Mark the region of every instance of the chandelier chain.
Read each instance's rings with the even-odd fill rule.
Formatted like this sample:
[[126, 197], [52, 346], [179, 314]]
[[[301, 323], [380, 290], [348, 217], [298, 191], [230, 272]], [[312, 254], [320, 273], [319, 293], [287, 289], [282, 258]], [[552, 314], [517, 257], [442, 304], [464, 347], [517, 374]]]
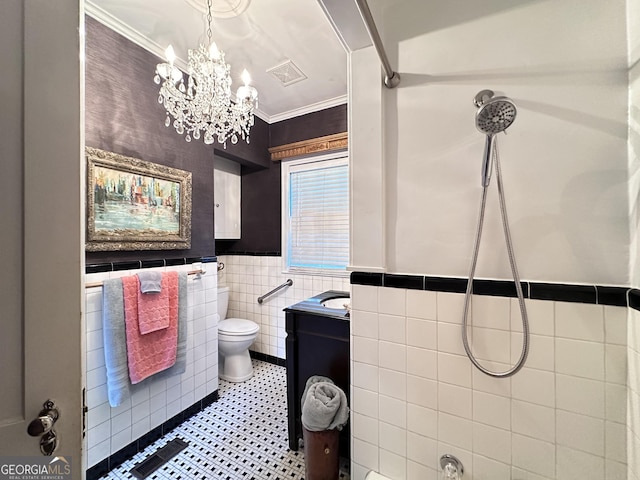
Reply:
[[212, 29], [211, 31], [212, 17], [211, 11], [212, 5], [212, 0], [207, 0], [207, 33], [209, 46], [212, 42]]

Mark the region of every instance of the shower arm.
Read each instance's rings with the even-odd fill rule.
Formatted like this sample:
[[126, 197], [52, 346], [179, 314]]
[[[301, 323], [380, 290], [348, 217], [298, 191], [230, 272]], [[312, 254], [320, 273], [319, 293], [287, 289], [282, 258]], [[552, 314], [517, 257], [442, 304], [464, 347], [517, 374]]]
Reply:
[[359, 11], [370, 37], [375, 47], [385, 72], [384, 86], [391, 89], [397, 87], [400, 82], [400, 75], [392, 69], [385, 51], [373, 17], [366, 0], [355, 0]]

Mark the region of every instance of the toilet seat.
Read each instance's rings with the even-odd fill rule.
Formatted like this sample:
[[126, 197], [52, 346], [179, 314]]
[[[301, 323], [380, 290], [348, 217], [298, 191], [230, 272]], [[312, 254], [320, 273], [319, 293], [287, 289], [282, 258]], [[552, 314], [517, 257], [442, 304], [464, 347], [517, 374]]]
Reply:
[[244, 336], [253, 334], [259, 331], [259, 326], [254, 322], [247, 319], [235, 318], [229, 318], [219, 322], [218, 327], [219, 333], [229, 336]]

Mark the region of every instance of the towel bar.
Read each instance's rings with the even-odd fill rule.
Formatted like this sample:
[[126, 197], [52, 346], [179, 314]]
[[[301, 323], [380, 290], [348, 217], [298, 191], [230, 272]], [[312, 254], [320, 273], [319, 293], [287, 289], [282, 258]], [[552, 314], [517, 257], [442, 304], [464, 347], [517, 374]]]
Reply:
[[[85, 284], [85, 288], [103, 287], [103, 283], [104, 282], [100, 281], [98, 282], [93, 282], [87, 283]], [[186, 273], [189, 275], [198, 275], [206, 273], [206, 271], [202, 269], [195, 269], [197, 270], [192, 270]]]

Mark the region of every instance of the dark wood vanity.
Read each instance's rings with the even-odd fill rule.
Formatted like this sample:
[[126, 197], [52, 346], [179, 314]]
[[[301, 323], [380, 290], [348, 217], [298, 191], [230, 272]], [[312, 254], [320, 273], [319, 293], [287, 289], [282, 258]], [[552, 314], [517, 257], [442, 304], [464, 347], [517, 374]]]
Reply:
[[[331, 290], [286, 308], [286, 356], [289, 448], [298, 451], [299, 441], [302, 437], [301, 408], [301, 398], [308, 378], [314, 375], [321, 375], [331, 378], [345, 393], [350, 406], [349, 384], [350, 380], [350, 325], [349, 316], [345, 309], [328, 308], [322, 305], [323, 301], [333, 298], [344, 298], [348, 301], [349, 293]], [[350, 421], [340, 433], [340, 457], [350, 459]]]

